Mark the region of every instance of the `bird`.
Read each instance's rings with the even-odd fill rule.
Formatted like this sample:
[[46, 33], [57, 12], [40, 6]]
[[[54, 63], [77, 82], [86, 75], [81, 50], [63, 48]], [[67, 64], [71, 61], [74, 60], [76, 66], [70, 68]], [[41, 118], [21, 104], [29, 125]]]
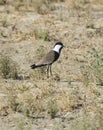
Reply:
[[50, 71], [51, 76], [52, 74], [52, 72], [51, 67], [54, 62], [57, 61], [60, 55], [61, 51], [64, 46], [62, 42], [56, 42], [52, 50], [49, 51], [43, 58], [44, 59], [42, 59], [36, 64], [34, 64], [30, 66], [32, 70], [33, 69], [34, 69], [45, 66], [48, 66], [47, 71], [47, 77], [50, 77], [48, 75]]

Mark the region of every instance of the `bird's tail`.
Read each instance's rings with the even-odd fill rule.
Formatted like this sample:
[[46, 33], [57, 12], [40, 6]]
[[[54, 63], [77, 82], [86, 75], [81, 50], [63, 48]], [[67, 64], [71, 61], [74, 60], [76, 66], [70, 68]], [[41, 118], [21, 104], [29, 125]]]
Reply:
[[37, 68], [38, 67], [34, 64], [30, 66], [32, 70], [33, 69]]
[[39, 65], [34, 64], [30, 66], [32, 70], [33, 69], [44, 66], [46, 65], [42, 64]]

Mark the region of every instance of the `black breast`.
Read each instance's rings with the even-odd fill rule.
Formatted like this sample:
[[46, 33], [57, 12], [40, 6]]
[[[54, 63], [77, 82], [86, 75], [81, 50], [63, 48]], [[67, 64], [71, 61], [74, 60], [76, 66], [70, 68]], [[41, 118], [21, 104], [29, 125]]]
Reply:
[[58, 54], [55, 50], [54, 53], [54, 57], [55, 57], [53, 62], [55, 62], [59, 57], [59, 52]]

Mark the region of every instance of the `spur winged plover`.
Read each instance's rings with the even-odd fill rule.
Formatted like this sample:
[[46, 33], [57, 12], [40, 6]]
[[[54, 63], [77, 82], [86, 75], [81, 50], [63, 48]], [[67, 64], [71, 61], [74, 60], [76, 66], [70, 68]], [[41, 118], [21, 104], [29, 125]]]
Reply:
[[59, 58], [61, 51], [64, 46], [63, 43], [59, 42], [57, 42], [54, 46], [52, 50], [47, 53], [42, 60], [41, 60], [37, 63], [30, 66], [32, 68], [30, 69], [35, 69], [39, 67], [46, 66], [48, 66], [47, 71], [47, 77], [49, 73], [49, 71], [52, 76], [52, 72], [51, 67], [54, 62]]

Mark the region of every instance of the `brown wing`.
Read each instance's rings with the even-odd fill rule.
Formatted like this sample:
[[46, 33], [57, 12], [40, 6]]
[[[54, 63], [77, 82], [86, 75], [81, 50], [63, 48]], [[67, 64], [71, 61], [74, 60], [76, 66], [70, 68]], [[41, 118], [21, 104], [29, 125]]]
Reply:
[[44, 58], [43, 57], [42, 63], [45, 64], [49, 64], [53, 63], [53, 62], [55, 59], [55, 55], [54, 51], [51, 50], [49, 53], [48, 52]]
[[46, 54], [46, 56], [37, 64], [44, 64], [42, 65], [51, 64], [55, 61], [55, 52], [51, 50], [50, 52]]

